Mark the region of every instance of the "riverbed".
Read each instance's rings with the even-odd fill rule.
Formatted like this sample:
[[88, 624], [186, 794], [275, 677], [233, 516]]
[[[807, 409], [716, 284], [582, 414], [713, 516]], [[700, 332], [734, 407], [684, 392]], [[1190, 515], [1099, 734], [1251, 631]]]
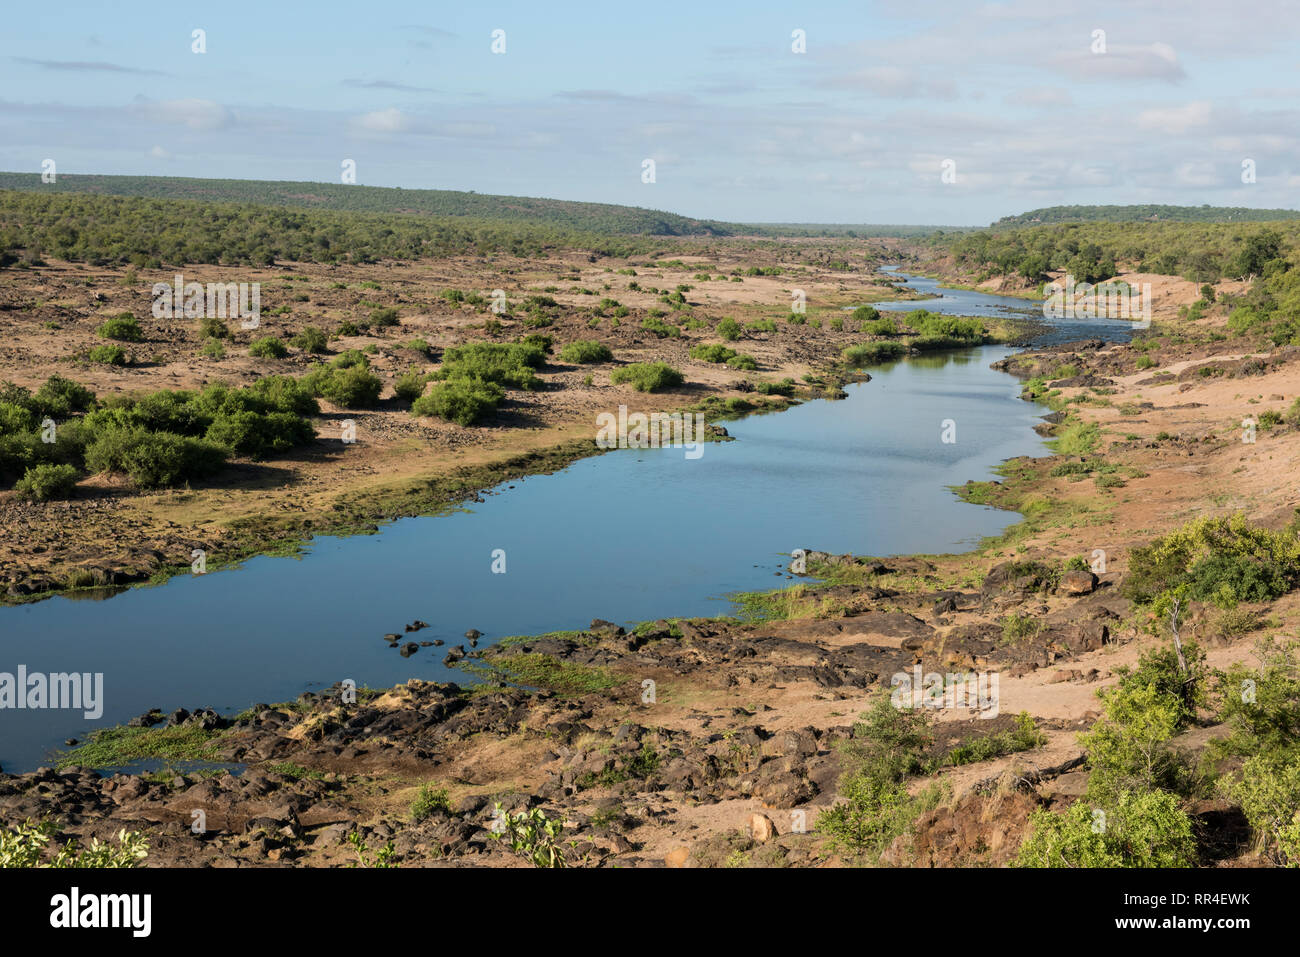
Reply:
[[[162, 586], [134, 588], [101, 600], [63, 597], [0, 610], [0, 671], [102, 673], [102, 714], [92, 721], [72, 710], [0, 710], [0, 766], [11, 772], [39, 767], [67, 737], [83, 738], [94, 727], [118, 724], [151, 708], [208, 707], [229, 712], [351, 679], [359, 686], [386, 687], [410, 678], [465, 681], [464, 673], [442, 665], [443, 656], [470, 628], [483, 632], [480, 647], [504, 636], [586, 627], [594, 617], [626, 624], [649, 619], [727, 614], [730, 593], [789, 585], [785, 567], [797, 547], [882, 556], [962, 550], [1018, 521], [1019, 515], [959, 501], [948, 487], [993, 476], [994, 466], [1011, 456], [1044, 454], [1043, 442], [1031, 429], [1046, 410], [1020, 400], [1018, 380], [988, 367], [1012, 350], [988, 346], [904, 360], [871, 370], [872, 381], [848, 385], [846, 399], [809, 401], [786, 411], [726, 423], [734, 441], [707, 444], [698, 458], [680, 449], [624, 449], [581, 460], [560, 472], [508, 482], [454, 514], [398, 520], [374, 535], [315, 539], [301, 558], [258, 557], [229, 570], [179, 577]], [[877, 306], [928, 309], [966, 315], [997, 315], [1036, 307], [1033, 302], [925, 286], [930, 280], [910, 278], [917, 291], [942, 291], [944, 298]], [[1052, 330], [1052, 337], [1125, 336], [1126, 323], [1092, 324]], [[404, 658], [383, 639], [386, 633], [402, 634], [402, 641], [443, 641]], [[418, 619], [431, 627], [406, 635], [403, 626]]]

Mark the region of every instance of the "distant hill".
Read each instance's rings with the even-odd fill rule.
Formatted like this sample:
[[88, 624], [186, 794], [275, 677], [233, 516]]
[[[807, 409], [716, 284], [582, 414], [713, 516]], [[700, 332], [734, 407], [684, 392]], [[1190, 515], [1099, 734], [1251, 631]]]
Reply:
[[42, 184], [39, 174], [0, 172], [0, 189], [54, 193], [94, 194], [142, 198], [236, 203], [345, 212], [418, 215], [520, 224], [532, 224], [604, 235], [622, 236], [911, 237], [943, 231], [964, 231], [970, 228], [903, 225], [772, 223], [743, 224], [699, 219], [640, 207], [446, 190], [409, 189], [309, 182], [186, 178], [174, 177], [59, 174], [55, 184]]
[[59, 173], [55, 184], [42, 184], [39, 174], [0, 172], [0, 189], [251, 204], [347, 212], [411, 214], [495, 221], [505, 223], [529, 223], [608, 235], [697, 236], [733, 236], [738, 228], [733, 224], [693, 219], [680, 215], [637, 207], [445, 190], [408, 189], [307, 182], [183, 178], [175, 177], [84, 175]]
[[1260, 209], [1236, 207], [1146, 205], [1081, 205], [1048, 207], [1002, 218], [993, 223], [991, 228], [1031, 226], [1041, 224], [1076, 222], [1251, 222], [1300, 219], [1300, 211], [1285, 209]]
[[905, 224], [828, 224], [806, 223], [753, 223], [735, 226], [756, 235], [788, 237], [829, 237], [866, 238], [874, 237], [887, 238], [911, 238], [939, 234], [966, 233], [983, 227], [964, 227]]

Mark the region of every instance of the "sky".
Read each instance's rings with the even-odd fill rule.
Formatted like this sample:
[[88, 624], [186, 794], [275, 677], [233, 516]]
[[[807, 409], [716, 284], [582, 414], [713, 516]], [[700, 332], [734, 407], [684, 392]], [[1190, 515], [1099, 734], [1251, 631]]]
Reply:
[[[0, 40], [0, 170], [39, 172], [49, 158], [60, 172], [340, 182], [344, 160], [352, 160], [361, 185], [451, 189], [627, 204], [728, 221], [984, 225], [1004, 215], [1056, 204], [1158, 203], [1300, 208], [1300, 1], [1127, 0], [1122, 2], [856, 0], [852, 2], [630, 3], [242, 2], [11, 4]], [[494, 31], [504, 31], [504, 52], [493, 52]], [[654, 160], [654, 182], [644, 182], [645, 160]], [[195, 31], [202, 30], [205, 52], [195, 52]]]

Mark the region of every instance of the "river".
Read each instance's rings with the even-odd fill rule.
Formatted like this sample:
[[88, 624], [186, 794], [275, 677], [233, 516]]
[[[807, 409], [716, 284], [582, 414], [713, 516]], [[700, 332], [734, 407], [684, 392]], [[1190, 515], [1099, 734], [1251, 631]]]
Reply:
[[[462, 512], [395, 521], [373, 536], [315, 538], [302, 558], [259, 557], [227, 570], [175, 578], [163, 586], [134, 588], [100, 601], [62, 597], [0, 610], [0, 671], [103, 673], [103, 713], [94, 720], [70, 710], [0, 710], [0, 766], [11, 772], [39, 767], [66, 737], [83, 738], [94, 727], [120, 723], [153, 707], [238, 711], [256, 702], [281, 701], [349, 677], [360, 686], [384, 687], [411, 678], [466, 681], [463, 673], [443, 666], [442, 657], [471, 627], [484, 633], [480, 646], [507, 635], [586, 627], [597, 616], [623, 624], [649, 619], [728, 614], [728, 593], [787, 585], [783, 570], [796, 547], [875, 555], [962, 550], [1018, 521], [1016, 514], [960, 502], [948, 486], [991, 477], [996, 464], [1012, 456], [1044, 454], [1032, 427], [1045, 410], [1020, 400], [1018, 380], [988, 367], [1012, 350], [989, 346], [901, 361], [871, 370], [872, 381], [849, 385], [847, 399], [809, 401], [787, 411], [726, 423], [736, 441], [708, 444], [697, 459], [678, 449], [620, 450], [578, 461], [561, 472], [508, 482]], [[966, 315], [1004, 315], [1037, 309], [1033, 302], [941, 289], [933, 281], [909, 276], [913, 289], [942, 292], [944, 298], [882, 305], [877, 308], [921, 308]], [[1054, 328], [1047, 338], [1127, 337], [1127, 323], [1095, 321]], [[404, 659], [382, 639], [417, 618], [432, 625], [401, 640], [444, 640]], [[954, 442], [942, 441], [947, 419]]]

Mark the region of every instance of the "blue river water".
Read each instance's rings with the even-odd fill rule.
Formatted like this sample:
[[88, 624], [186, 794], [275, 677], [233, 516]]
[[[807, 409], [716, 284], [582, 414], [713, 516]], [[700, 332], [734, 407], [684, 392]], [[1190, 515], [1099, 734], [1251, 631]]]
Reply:
[[[38, 767], [68, 737], [82, 738], [92, 727], [120, 723], [153, 707], [237, 711], [257, 702], [285, 700], [350, 677], [359, 686], [387, 686], [411, 678], [465, 681], [463, 673], [443, 666], [442, 657], [471, 628], [483, 632], [480, 646], [506, 635], [585, 627], [594, 617], [625, 623], [664, 617], [727, 614], [728, 593], [787, 585], [782, 569], [796, 547], [877, 555], [961, 550], [1019, 520], [1015, 514], [960, 502], [948, 486], [991, 477], [996, 464], [1012, 456], [1044, 454], [1043, 442], [1031, 429], [1045, 410], [1020, 400], [1018, 380], [988, 367], [1011, 350], [985, 347], [895, 362], [871, 371], [872, 381], [847, 386], [847, 399], [810, 401], [787, 411], [726, 423], [735, 441], [708, 444], [697, 459], [678, 449], [617, 450], [576, 462], [561, 472], [507, 482], [461, 512], [395, 521], [374, 535], [315, 539], [303, 558], [256, 557], [239, 567], [126, 591], [103, 600], [58, 598], [0, 610], [0, 671], [103, 673], [103, 713], [92, 721], [72, 710], [0, 710], [0, 764], [7, 772]], [[946, 299], [905, 304], [970, 315], [1034, 308], [1034, 303], [945, 290]], [[382, 639], [417, 618], [432, 626], [401, 639], [446, 641], [404, 659]], [[1124, 322], [1068, 336], [1123, 335]]]

